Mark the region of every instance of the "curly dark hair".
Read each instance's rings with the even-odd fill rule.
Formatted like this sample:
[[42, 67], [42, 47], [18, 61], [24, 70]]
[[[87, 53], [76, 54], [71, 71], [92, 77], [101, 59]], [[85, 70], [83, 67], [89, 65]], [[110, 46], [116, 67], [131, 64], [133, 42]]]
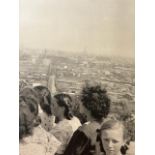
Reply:
[[[37, 118], [38, 114], [38, 100], [37, 100], [34, 98], [22, 96], [20, 96], [19, 107], [19, 138], [21, 139], [26, 136], [32, 133], [32, 130], [34, 126], [35, 119]], [[32, 113], [33, 117], [29, 115], [31, 115]]]
[[56, 100], [58, 105], [62, 107], [65, 107], [65, 111], [64, 115], [68, 120], [72, 119], [73, 115], [72, 108], [72, 97], [71, 99], [70, 95], [62, 93], [58, 94], [57, 93], [54, 97]]
[[52, 115], [52, 111], [51, 106], [52, 102], [50, 101], [52, 101], [51, 94], [47, 87], [43, 86], [37, 86], [33, 88], [35, 89], [34, 90], [38, 93], [40, 102], [39, 103], [42, 110], [48, 115]]
[[106, 89], [102, 89], [100, 85], [92, 86], [88, 86], [88, 85], [83, 88], [81, 97], [81, 101], [85, 108], [86, 108], [90, 111], [92, 116], [98, 121], [100, 121], [104, 118], [106, 118], [110, 110], [110, 106], [111, 102], [110, 98], [108, 97]]

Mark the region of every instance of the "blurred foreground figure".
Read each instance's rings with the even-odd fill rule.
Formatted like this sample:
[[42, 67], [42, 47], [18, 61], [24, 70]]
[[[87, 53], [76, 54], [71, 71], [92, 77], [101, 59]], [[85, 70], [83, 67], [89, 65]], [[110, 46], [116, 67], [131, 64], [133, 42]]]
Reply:
[[[22, 97], [20, 94], [19, 109], [19, 143], [20, 141], [19, 147], [20, 151], [20, 155], [54, 155], [57, 149], [61, 143], [52, 135], [42, 128], [41, 124], [40, 126], [41, 121], [40, 117], [38, 115], [38, 110], [39, 100], [32, 94], [34, 93], [35, 95], [35, 90], [31, 88], [28, 89], [24, 91], [23, 89]], [[28, 93], [33, 92], [31, 95]]]
[[40, 85], [41, 86], [35, 86], [34, 89], [38, 94], [39, 96], [39, 115], [41, 118], [41, 125], [45, 130], [49, 132], [53, 127], [55, 124], [55, 116], [53, 114], [52, 109], [52, 105], [51, 107], [52, 101], [51, 94], [48, 88], [44, 86]]

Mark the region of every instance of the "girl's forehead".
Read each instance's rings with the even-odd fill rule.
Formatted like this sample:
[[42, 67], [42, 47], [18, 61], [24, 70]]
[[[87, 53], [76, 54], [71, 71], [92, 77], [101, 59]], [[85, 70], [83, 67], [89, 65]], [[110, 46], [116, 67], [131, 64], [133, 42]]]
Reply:
[[109, 129], [103, 130], [101, 132], [101, 136], [104, 137], [118, 137], [122, 138], [124, 133], [122, 128], [117, 128], [113, 129]]

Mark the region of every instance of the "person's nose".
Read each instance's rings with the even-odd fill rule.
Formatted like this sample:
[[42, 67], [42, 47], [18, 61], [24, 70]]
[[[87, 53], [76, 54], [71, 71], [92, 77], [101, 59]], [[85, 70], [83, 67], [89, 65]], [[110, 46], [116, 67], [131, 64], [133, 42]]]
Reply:
[[110, 140], [108, 144], [109, 148], [112, 148], [113, 146], [112, 140], [111, 142]]

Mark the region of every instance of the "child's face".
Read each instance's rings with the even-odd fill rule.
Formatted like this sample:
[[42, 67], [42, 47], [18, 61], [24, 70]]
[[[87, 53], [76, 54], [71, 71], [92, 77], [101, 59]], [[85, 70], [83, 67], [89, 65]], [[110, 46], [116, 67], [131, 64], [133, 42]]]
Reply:
[[101, 138], [104, 149], [106, 153], [106, 155], [119, 155], [121, 154], [120, 151], [121, 146], [124, 144], [123, 135], [123, 129], [121, 128], [117, 128], [119, 129], [111, 129], [103, 130], [101, 134]]

